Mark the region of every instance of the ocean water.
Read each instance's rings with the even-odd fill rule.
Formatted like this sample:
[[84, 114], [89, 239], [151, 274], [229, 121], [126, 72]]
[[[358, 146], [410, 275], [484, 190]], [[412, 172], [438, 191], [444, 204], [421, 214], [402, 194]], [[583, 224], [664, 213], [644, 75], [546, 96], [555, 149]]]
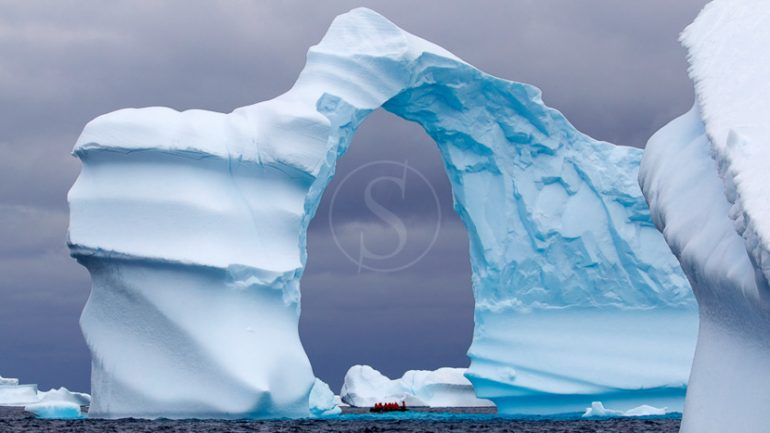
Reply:
[[157, 432], [172, 433], [195, 432], [218, 433], [272, 432], [281, 433], [375, 433], [388, 432], [419, 433], [423, 432], [492, 433], [678, 433], [680, 421], [678, 416], [591, 420], [580, 419], [579, 414], [569, 415], [558, 418], [506, 418], [497, 416], [491, 409], [436, 409], [414, 410], [406, 413], [384, 414], [371, 414], [361, 409], [347, 409], [342, 415], [323, 419], [252, 421], [181, 420], [140, 420], [136, 419], [59, 421], [35, 419], [20, 408], [0, 408], [0, 433], [38, 432], [53, 433], [142, 433]]

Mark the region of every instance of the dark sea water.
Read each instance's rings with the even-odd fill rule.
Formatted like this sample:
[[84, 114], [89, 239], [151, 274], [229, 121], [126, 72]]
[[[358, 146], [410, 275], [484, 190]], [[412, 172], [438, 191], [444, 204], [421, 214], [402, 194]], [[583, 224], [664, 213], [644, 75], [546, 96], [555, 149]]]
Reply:
[[315, 433], [369, 433], [392, 432], [415, 433], [427, 432], [488, 433], [678, 433], [680, 421], [678, 417], [658, 417], [653, 418], [586, 420], [579, 419], [579, 415], [564, 417], [560, 419], [514, 419], [499, 417], [488, 409], [437, 409], [415, 410], [405, 413], [375, 415], [359, 409], [348, 409], [342, 415], [326, 419], [251, 421], [175, 420], [138, 420], [134, 419], [59, 421], [37, 420], [20, 409], [12, 408], [0, 408], [0, 433], [39, 432], [62, 433], [86, 432], [91, 433], [137, 433], [154, 432], [177, 433], [187, 432], [238, 433], [246, 432]]

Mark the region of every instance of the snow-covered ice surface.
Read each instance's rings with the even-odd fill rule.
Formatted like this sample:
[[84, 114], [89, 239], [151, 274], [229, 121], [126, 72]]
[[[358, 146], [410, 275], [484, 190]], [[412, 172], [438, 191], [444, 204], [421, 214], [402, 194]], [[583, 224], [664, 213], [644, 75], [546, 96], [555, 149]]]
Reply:
[[91, 397], [88, 393], [73, 392], [64, 387], [61, 387], [57, 389], [51, 389], [48, 391], [39, 391], [37, 395], [39, 402], [54, 402], [56, 401], [74, 403], [80, 406], [89, 406], [91, 403]]
[[696, 104], [688, 113], [668, 124], [654, 135], [648, 143], [640, 172], [640, 183], [651, 208], [653, 219], [679, 260], [692, 285], [699, 304], [700, 329], [684, 412], [682, 432], [692, 433], [768, 431], [768, 418], [765, 414], [770, 397], [770, 375], [767, 368], [770, 354], [770, 150], [770, 57], [766, 54], [770, 41], [770, 3], [756, 0], [717, 0], [708, 5], [682, 35], [682, 40], [689, 53], [690, 75], [695, 84]]
[[418, 370], [407, 371], [401, 378], [391, 379], [368, 365], [355, 365], [350, 368], [346, 374], [340, 394], [341, 401], [349, 405], [359, 407], [370, 407], [379, 402], [405, 402], [407, 406], [448, 407], [470, 407], [493, 406], [491, 401], [477, 398], [469, 380], [464, 376], [466, 369], [445, 367], [434, 371]]
[[646, 403], [675, 408], [681, 406], [697, 328], [695, 305], [687, 280], [653, 223], [636, 181], [642, 150], [596, 141], [575, 130], [559, 112], [544, 105], [538, 88], [487, 75], [441, 48], [404, 31], [376, 13], [362, 7], [336, 18], [321, 42], [309, 50], [306, 64], [294, 86], [282, 96], [225, 114], [198, 110], [181, 112], [159, 107], [119, 110], [88, 123], [73, 150], [84, 166], [70, 193], [70, 252], [92, 273], [93, 289], [80, 321], [92, 355], [92, 417], [249, 417], [310, 416], [309, 397], [315, 378], [298, 336], [299, 282], [306, 259], [306, 230], [339, 159], [365, 116], [380, 107], [421, 125], [438, 144], [452, 186], [455, 206], [469, 232], [476, 311], [469, 377], [480, 397], [493, 400], [501, 413], [578, 412], [597, 399], [622, 411]]

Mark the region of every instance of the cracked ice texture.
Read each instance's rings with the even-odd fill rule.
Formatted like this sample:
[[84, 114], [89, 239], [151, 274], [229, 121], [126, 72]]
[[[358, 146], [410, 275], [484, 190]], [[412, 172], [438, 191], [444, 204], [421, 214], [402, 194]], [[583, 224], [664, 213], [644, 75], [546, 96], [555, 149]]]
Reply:
[[696, 104], [690, 111], [658, 131], [649, 141], [640, 172], [640, 182], [655, 220], [691, 282], [699, 305], [700, 329], [685, 406], [682, 433], [754, 432], [767, 431], [766, 405], [770, 398], [770, 375], [767, 370], [770, 347], [770, 157], [770, 59], [766, 54], [770, 41], [770, 6], [767, 2], [751, 0], [724, 1], [718, 0], [708, 5], [682, 35], [682, 42], [689, 52], [690, 74], [695, 86]]
[[306, 258], [306, 231], [335, 167], [360, 123], [379, 106], [421, 125], [438, 144], [452, 186], [454, 203], [469, 232], [476, 312], [469, 378], [480, 397], [493, 400], [502, 413], [581, 411], [596, 399], [623, 410], [645, 403], [676, 408], [685, 388], [697, 320], [689, 285], [651, 218], [636, 181], [642, 150], [596, 141], [575, 130], [559, 112], [544, 105], [538, 88], [487, 75], [441, 48], [408, 33], [369, 9], [357, 9], [336, 18], [321, 42], [308, 50], [307, 63], [292, 89], [274, 99], [223, 114], [197, 110], [179, 112], [166, 108], [125, 109], [96, 118], [86, 126], [73, 151], [84, 167], [69, 196], [71, 208], [70, 243], [72, 253], [91, 273], [94, 286], [80, 323], [93, 356], [91, 416], [238, 417], [307, 416], [314, 375], [298, 338], [299, 284]]

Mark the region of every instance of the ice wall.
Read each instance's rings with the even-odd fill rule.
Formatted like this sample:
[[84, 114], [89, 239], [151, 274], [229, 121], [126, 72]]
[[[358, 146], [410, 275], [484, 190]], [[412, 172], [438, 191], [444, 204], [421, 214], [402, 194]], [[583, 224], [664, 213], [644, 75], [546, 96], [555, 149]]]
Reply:
[[306, 257], [306, 230], [339, 159], [357, 128], [370, 112], [380, 107], [421, 124], [439, 146], [453, 189], [455, 207], [468, 228], [476, 305], [474, 341], [469, 353], [472, 363], [467, 375], [480, 397], [492, 399], [503, 413], [578, 412], [597, 399], [621, 410], [647, 403], [676, 409], [683, 394], [695, 336], [696, 316], [688, 283], [651, 220], [635, 179], [641, 150], [596, 141], [575, 130], [560, 113], [543, 105], [538, 88], [488, 76], [441, 48], [407, 33], [369, 9], [357, 9], [336, 18], [321, 42], [309, 50], [306, 64], [293, 87], [282, 96], [225, 114], [196, 110], [180, 112], [165, 108], [125, 109], [96, 118], [86, 126], [73, 151], [84, 167], [70, 194], [70, 252], [90, 271], [94, 285], [80, 322], [93, 356], [91, 417], [240, 417], [309, 416], [314, 375], [298, 338], [299, 284]]
[[767, 2], [746, 0], [728, 1], [718, 0], [708, 5], [682, 35], [682, 40], [689, 53], [690, 75], [695, 84], [696, 104], [688, 113], [673, 121], [655, 134], [648, 143], [640, 172], [640, 182], [656, 223], [679, 260], [691, 283], [699, 304], [700, 326], [681, 430], [688, 433], [749, 432], [768, 431], [768, 417], [764, 415], [770, 396], [770, 375], [767, 370], [770, 350], [770, 151], [770, 58], [765, 54], [770, 43], [770, 6]]

